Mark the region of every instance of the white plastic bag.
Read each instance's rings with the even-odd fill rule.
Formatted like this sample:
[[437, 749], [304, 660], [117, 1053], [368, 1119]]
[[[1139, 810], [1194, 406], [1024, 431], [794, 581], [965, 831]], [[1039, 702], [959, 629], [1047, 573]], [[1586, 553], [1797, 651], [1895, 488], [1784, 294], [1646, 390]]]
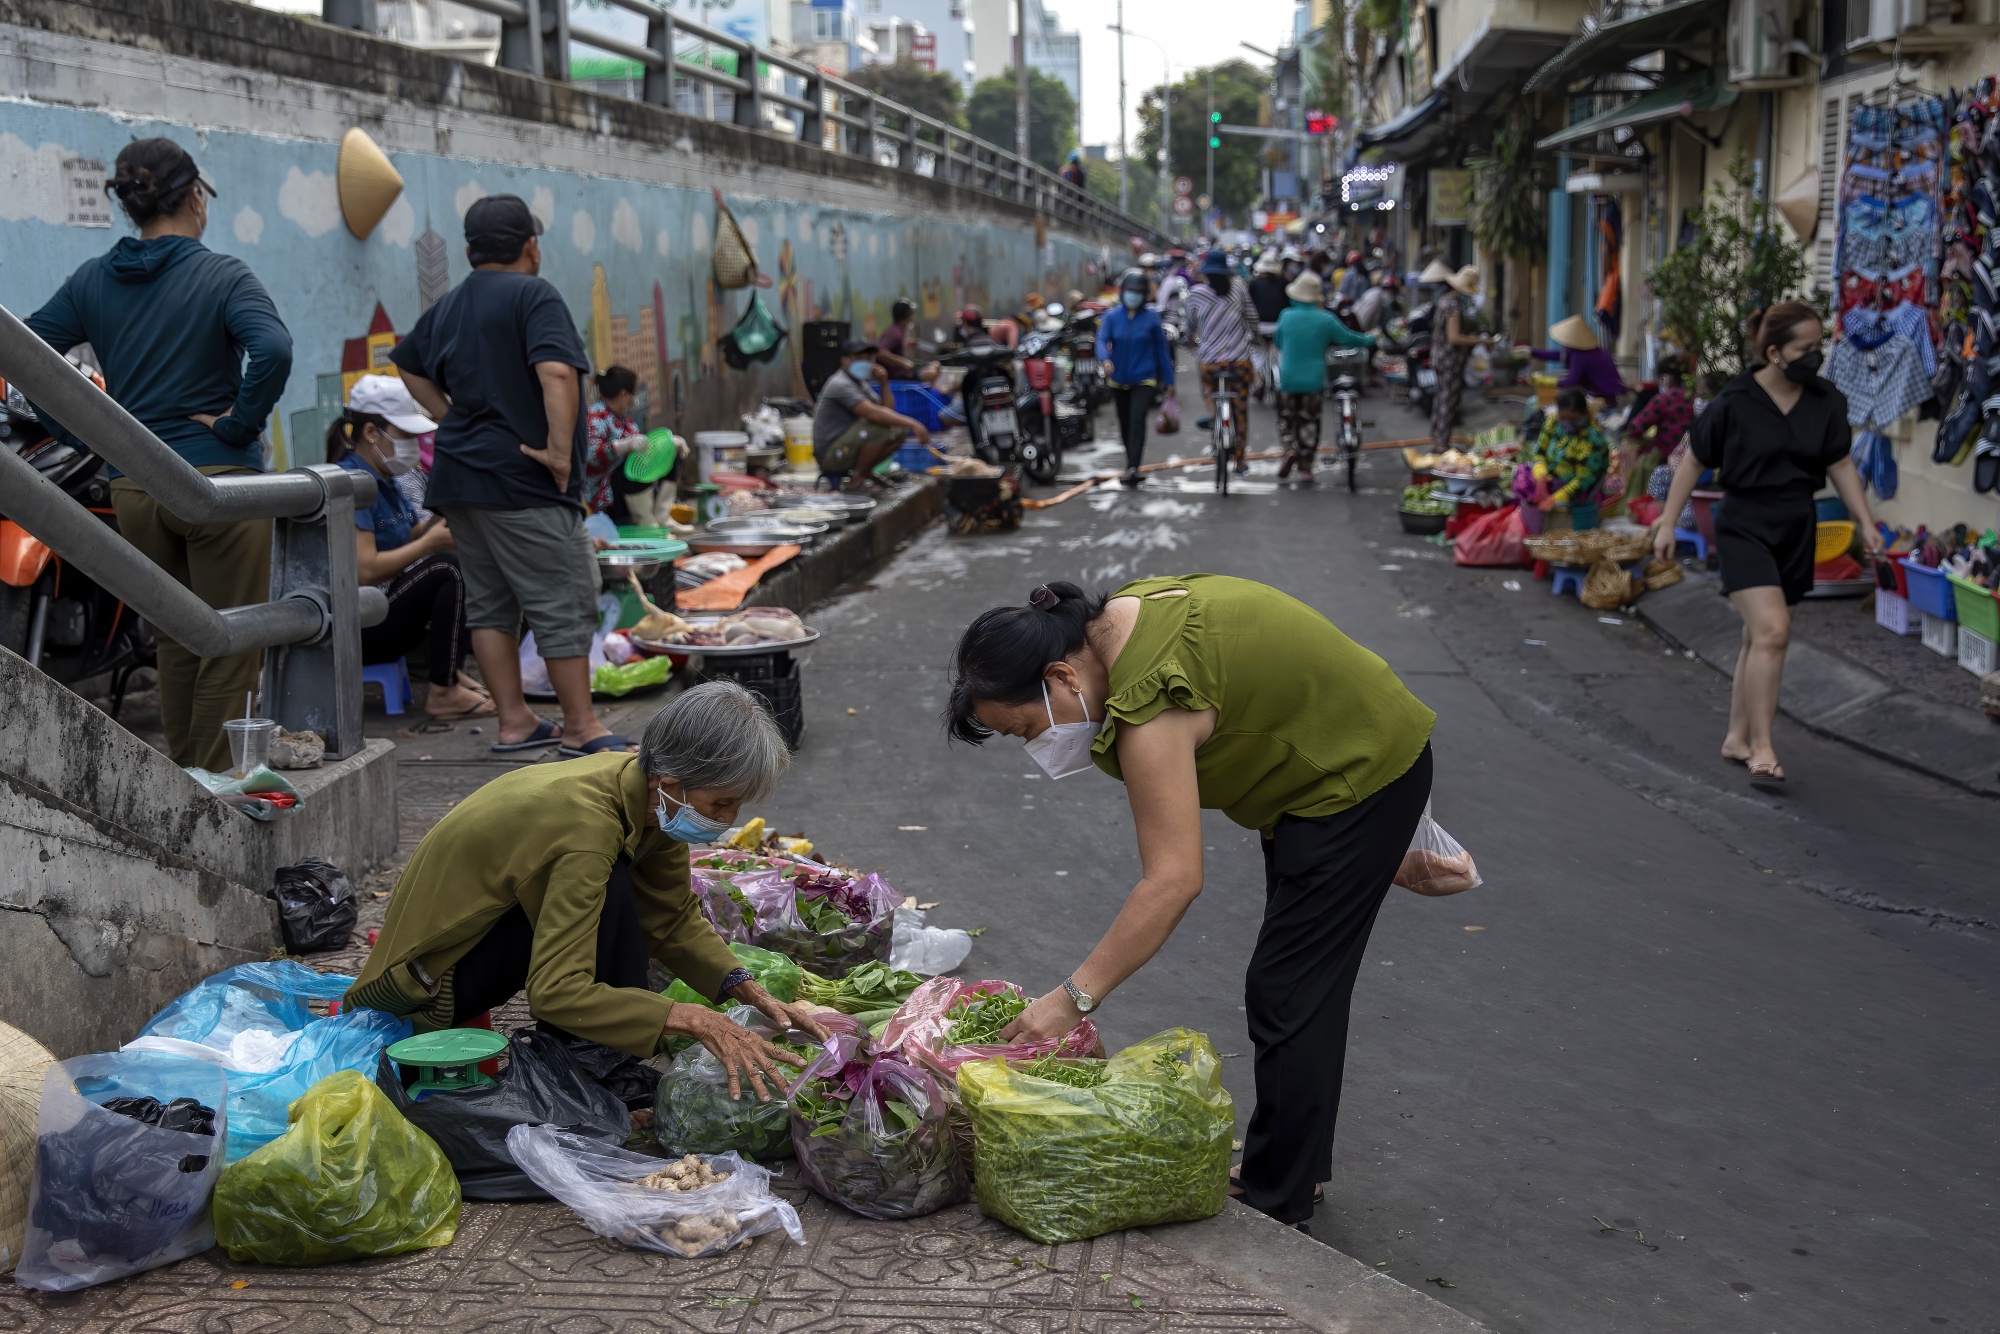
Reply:
[[[15, 1276], [20, 1286], [53, 1292], [75, 1291], [185, 1259], [215, 1245], [209, 1202], [224, 1164], [227, 1081], [223, 1068], [206, 1062], [157, 1053], [106, 1053], [73, 1058], [50, 1067], [44, 1077], [37, 1127], [36, 1158], [23, 1250]], [[166, 1130], [99, 1105], [120, 1097], [191, 1098], [213, 1111], [213, 1135]]]
[[928, 977], [950, 972], [962, 964], [971, 951], [972, 938], [965, 929], [928, 927], [925, 923], [925, 912], [919, 909], [898, 908], [895, 916], [889, 960], [889, 967]]
[[507, 1149], [521, 1170], [540, 1188], [575, 1211], [593, 1232], [637, 1248], [688, 1258], [720, 1254], [761, 1235], [782, 1231], [796, 1244], [804, 1245], [804, 1234], [794, 1207], [771, 1193], [769, 1170], [744, 1161], [734, 1152], [704, 1158], [714, 1170], [727, 1173], [727, 1181], [682, 1193], [637, 1184], [668, 1166], [668, 1162], [591, 1140], [549, 1125], [516, 1125], [507, 1132]]
[[1472, 856], [1432, 818], [1429, 801], [1394, 881], [1397, 885], [1426, 896], [1446, 896], [1477, 887], [1483, 882]]

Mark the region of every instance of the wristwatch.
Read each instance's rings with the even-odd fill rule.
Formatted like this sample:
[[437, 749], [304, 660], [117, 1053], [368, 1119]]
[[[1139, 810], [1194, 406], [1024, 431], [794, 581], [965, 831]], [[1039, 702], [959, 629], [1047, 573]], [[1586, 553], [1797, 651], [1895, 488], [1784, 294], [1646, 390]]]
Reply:
[[1087, 1016], [1095, 1010], [1099, 1004], [1097, 1000], [1079, 989], [1070, 978], [1066, 978], [1061, 985], [1077, 1008], [1079, 1012]]

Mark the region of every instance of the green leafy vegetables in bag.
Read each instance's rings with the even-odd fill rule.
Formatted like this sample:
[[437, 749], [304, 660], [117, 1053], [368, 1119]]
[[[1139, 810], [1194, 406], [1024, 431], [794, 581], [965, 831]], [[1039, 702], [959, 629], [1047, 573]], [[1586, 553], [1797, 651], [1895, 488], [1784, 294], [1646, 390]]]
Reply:
[[964, 1172], [948, 1124], [944, 1097], [933, 1076], [891, 1055], [880, 1055], [855, 1035], [837, 1034], [798, 1081], [790, 1094], [791, 1130], [802, 1181], [818, 1194], [863, 1216], [880, 1219], [914, 1218], [960, 1201], [968, 1194]]
[[1045, 1058], [1012, 1066], [999, 1058], [960, 1065], [956, 1084], [975, 1133], [975, 1183], [980, 1209], [1041, 1243], [1077, 1241], [1123, 1229], [1204, 1218], [1219, 1212], [1226, 1200], [1234, 1107], [1219, 1078], [1219, 1059], [1206, 1036], [1178, 1029], [1162, 1032], [1103, 1061]]
[[[790, 1003], [801, 999], [801, 981], [808, 975], [796, 964], [781, 954], [746, 944], [732, 943], [728, 947], [736, 959], [767, 992], [782, 1002]], [[733, 1001], [720, 1004], [698, 994], [683, 980], [677, 979], [663, 994], [670, 1000], [697, 1004], [710, 1009], [722, 1009]]]
[[1027, 1008], [1028, 1000], [1023, 996], [1009, 991], [995, 994], [977, 994], [964, 996], [955, 1001], [945, 1014], [951, 1025], [946, 1034], [946, 1042], [952, 1046], [988, 1045], [1000, 1043], [1002, 1031]]
[[[790, 1116], [780, 1087], [769, 1102], [760, 1102], [746, 1082], [740, 1099], [730, 1099], [727, 1071], [708, 1049], [698, 1044], [679, 1054], [662, 1076], [655, 1096], [654, 1133], [663, 1150], [676, 1158], [689, 1153], [709, 1155], [735, 1151], [760, 1163], [792, 1155]], [[767, 1019], [749, 1006], [735, 1006], [726, 1013], [733, 1022], [768, 1037], [772, 1031]], [[807, 1059], [818, 1054], [815, 1046], [773, 1038], [774, 1046]]]
[[878, 961], [869, 961], [855, 967], [847, 976], [836, 981], [803, 971], [796, 999], [858, 1016], [883, 1011], [892, 1013], [923, 981], [917, 974], [894, 969]]

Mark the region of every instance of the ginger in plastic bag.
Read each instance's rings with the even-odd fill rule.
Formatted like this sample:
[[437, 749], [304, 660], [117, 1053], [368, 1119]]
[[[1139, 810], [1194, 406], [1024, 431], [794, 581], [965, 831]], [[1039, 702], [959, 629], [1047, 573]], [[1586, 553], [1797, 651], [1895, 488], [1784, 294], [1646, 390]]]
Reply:
[[588, 1140], [553, 1126], [516, 1126], [508, 1132], [507, 1147], [517, 1163], [543, 1190], [572, 1209], [593, 1232], [631, 1246], [688, 1258], [719, 1254], [767, 1233], [784, 1232], [795, 1243], [804, 1245], [803, 1231], [793, 1206], [770, 1193], [770, 1172], [729, 1152], [698, 1160], [695, 1187], [687, 1189], [687, 1160], [674, 1163]]
[[1447, 896], [1477, 887], [1483, 882], [1472, 856], [1432, 818], [1428, 800], [1411, 845], [1394, 879], [1394, 884], [1427, 896]]
[[213, 1205], [216, 1239], [235, 1260], [281, 1265], [314, 1265], [448, 1245], [455, 1236], [461, 1205], [460, 1189], [450, 1165], [436, 1144], [401, 1115], [369, 1078], [355, 1070], [341, 1070], [315, 1083], [290, 1109], [290, 1127], [279, 1137], [225, 1170], [216, 1186]]
[[980, 1210], [1042, 1243], [1071, 1242], [1129, 1228], [1212, 1217], [1226, 1200], [1234, 1121], [1232, 1100], [1220, 1082], [1218, 1056], [1205, 1035], [1174, 1028], [1125, 1049], [1105, 1061], [1040, 1058], [1027, 1062], [984, 1060], [960, 1065], [956, 1082], [975, 1134], [975, 1180]]

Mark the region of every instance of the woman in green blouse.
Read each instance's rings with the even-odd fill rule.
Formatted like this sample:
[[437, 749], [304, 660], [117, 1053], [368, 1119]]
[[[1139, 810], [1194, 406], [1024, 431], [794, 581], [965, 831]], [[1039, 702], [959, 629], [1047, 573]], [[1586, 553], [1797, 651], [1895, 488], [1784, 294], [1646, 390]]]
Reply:
[[1352, 642], [1317, 612], [1276, 589], [1241, 579], [1200, 574], [1131, 582], [1107, 600], [1061, 582], [1035, 588], [1028, 606], [991, 609], [972, 622], [957, 647], [948, 725], [954, 737], [976, 744], [995, 734], [1017, 736], [1052, 779], [1095, 767], [1127, 783], [1144, 872], [1109, 931], [1063, 984], [1033, 1002], [1008, 1035], [1046, 1039], [1072, 1027], [1158, 952], [1204, 884], [1200, 809], [1211, 808], [1263, 834], [1267, 906], [1246, 983], [1246, 1012], [1255, 1055], [1257, 1101], [1245, 1139], [1240, 1191], [1246, 1203], [1291, 1225], [1310, 1218], [1317, 1184], [1329, 1179], [1350, 998], [1372, 923], [1412, 841], [1430, 793], [1432, 712], [1410, 694], [1380, 657]]

